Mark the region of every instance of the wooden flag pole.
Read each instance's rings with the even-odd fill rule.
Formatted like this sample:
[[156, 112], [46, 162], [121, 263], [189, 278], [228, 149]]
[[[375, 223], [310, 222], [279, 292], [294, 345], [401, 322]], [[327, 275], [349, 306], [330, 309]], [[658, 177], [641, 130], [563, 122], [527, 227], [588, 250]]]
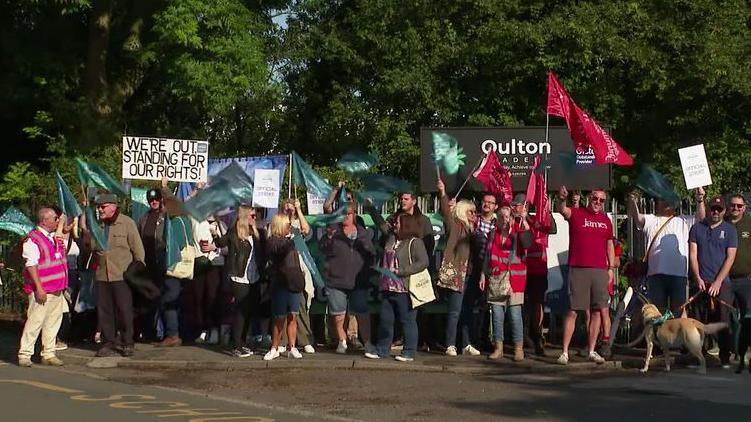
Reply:
[[[292, 197], [292, 182], [293, 162], [293, 156], [291, 152], [289, 155], [289, 170], [288, 191], [288, 199]], [[296, 196], [296, 191], [295, 193], [295, 198]]]

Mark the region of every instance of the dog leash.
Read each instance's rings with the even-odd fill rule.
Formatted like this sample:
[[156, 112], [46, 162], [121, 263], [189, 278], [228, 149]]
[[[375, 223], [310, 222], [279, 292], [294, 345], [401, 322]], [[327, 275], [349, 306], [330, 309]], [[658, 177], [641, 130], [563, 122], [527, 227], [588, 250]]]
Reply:
[[[680, 307], [681, 311], [682, 311], [698, 298], [702, 293], [709, 294], [705, 289], [704, 291], [700, 290], [691, 297], [685, 304]], [[718, 297], [714, 297], [710, 296], [710, 299], [715, 300], [721, 304], [727, 307], [732, 311], [737, 311], [737, 308], [730, 304], [724, 300]]]

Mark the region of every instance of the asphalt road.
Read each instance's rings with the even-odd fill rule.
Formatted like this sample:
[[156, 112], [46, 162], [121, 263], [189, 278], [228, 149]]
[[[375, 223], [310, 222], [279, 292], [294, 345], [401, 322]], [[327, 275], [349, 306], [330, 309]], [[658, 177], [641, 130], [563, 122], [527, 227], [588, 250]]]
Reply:
[[305, 412], [287, 412], [269, 405], [236, 400], [208, 397], [204, 394], [188, 392], [154, 386], [139, 386], [110, 381], [76, 371], [38, 366], [31, 368], [21, 368], [12, 364], [0, 363], [0, 420], [4, 422], [97, 421], [117, 422], [134, 421], [183, 421], [198, 422], [221, 421], [247, 422], [284, 421], [302, 420], [311, 421], [326, 420]]

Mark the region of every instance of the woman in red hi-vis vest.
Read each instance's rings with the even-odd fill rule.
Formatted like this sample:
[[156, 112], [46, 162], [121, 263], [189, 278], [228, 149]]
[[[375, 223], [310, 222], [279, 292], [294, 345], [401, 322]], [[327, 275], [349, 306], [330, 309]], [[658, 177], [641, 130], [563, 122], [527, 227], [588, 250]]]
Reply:
[[[524, 196], [520, 194], [515, 197], [512, 204], [505, 202], [500, 204], [499, 213], [497, 224], [490, 237], [489, 252], [486, 256], [485, 274], [486, 281], [491, 274], [501, 274], [508, 272], [512, 291], [511, 295], [501, 301], [491, 301], [493, 338], [496, 350], [488, 357], [492, 359], [499, 359], [503, 356], [504, 326], [504, 320], [507, 312], [511, 320], [512, 338], [514, 345], [513, 361], [520, 361], [524, 359], [523, 345], [523, 328], [522, 309], [526, 280], [526, 266], [525, 259], [526, 249], [531, 246], [533, 239], [526, 217], [526, 206]], [[512, 205], [514, 210], [512, 215]]]

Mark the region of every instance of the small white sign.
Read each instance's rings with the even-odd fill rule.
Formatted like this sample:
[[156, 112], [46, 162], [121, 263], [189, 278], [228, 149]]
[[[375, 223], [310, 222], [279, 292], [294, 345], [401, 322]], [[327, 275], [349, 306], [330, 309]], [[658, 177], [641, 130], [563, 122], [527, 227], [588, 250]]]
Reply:
[[198, 183], [207, 181], [208, 157], [209, 143], [205, 141], [146, 137], [124, 136], [122, 140], [123, 144], [122, 167], [122, 179], [160, 180], [165, 178], [169, 181]]
[[678, 149], [685, 182], [688, 190], [704, 186], [708, 186], [712, 184], [711, 176], [705, 152], [704, 144]]
[[312, 193], [308, 192], [307, 195], [307, 215], [320, 215], [325, 213], [323, 208], [326, 198], [324, 197], [318, 196]]
[[278, 169], [254, 169], [253, 205], [266, 208], [278, 208], [280, 195], [280, 173]]

